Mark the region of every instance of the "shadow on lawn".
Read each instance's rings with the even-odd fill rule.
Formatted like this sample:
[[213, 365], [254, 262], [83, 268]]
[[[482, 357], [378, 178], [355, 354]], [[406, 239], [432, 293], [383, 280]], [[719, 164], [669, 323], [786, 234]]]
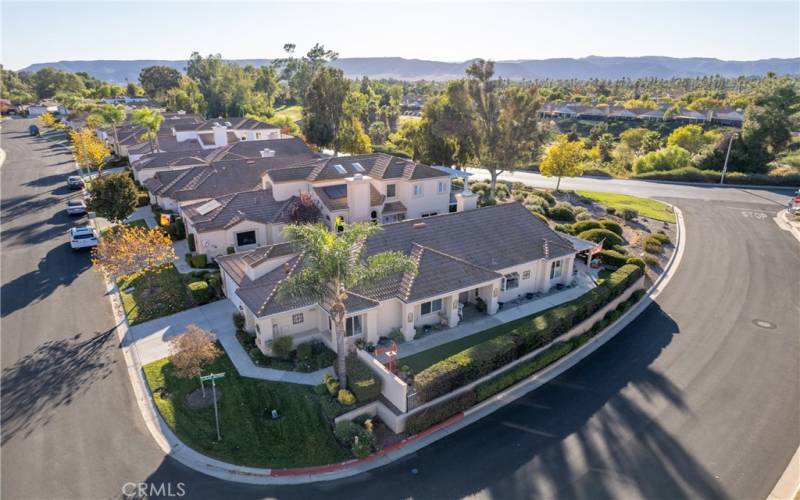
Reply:
[[84, 340], [81, 333], [67, 339], [48, 341], [41, 345], [32, 353], [20, 359], [12, 366], [3, 370], [2, 375], [3, 426], [2, 439], [3, 444], [20, 435], [27, 437], [36, 427], [46, 426], [57, 408], [71, 404], [75, 398], [87, 392], [94, 382], [105, 378], [109, 375], [115, 362], [112, 358], [116, 345], [114, 328]]

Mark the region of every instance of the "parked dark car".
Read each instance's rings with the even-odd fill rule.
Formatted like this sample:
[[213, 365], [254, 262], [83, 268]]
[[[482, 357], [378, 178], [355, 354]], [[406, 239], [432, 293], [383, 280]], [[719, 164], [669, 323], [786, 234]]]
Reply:
[[69, 189], [75, 190], [84, 188], [84, 180], [79, 176], [69, 176], [67, 182]]
[[30, 125], [29, 130], [29, 135], [32, 136], [39, 136], [40, 132], [39, 133], [39, 128], [35, 125]]

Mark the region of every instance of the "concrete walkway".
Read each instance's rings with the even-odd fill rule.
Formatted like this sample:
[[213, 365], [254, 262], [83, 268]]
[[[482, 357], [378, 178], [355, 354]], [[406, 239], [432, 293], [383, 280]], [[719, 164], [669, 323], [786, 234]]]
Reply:
[[145, 364], [161, 359], [170, 355], [169, 339], [182, 333], [189, 324], [194, 324], [216, 336], [241, 376], [258, 379], [307, 385], [318, 385], [326, 373], [334, 374], [332, 368], [307, 373], [279, 370], [256, 366], [236, 338], [231, 315], [237, 312], [231, 301], [225, 299], [184, 311], [168, 316], [130, 327], [123, 344], [134, 349], [141, 363]]
[[462, 323], [455, 327], [444, 330], [434, 331], [421, 338], [398, 345], [398, 359], [414, 355], [429, 349], [478, 333], [498, 325], [524, 317], [578, 298], [595, 286], [589, 277], [581, 273], [576, 278], [576, 286], [560, 291], [555, 292], [536, 300], [505, 309], [491, 316], [483, 316], [479, 319]]

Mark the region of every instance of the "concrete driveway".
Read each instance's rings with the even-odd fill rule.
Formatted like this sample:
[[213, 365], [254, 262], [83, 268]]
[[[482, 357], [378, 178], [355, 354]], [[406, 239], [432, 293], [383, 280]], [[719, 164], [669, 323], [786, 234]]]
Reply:
[[163, 358], [169, 355], [169, 339], [184, 332], [188, 324], [194, 324], [207, 331], [217, 334], [226, 330], [234, 331], [232, 316], [237, 310], [229, 300], [224, 299], [206, 305], [194, 308], [169, 316], [136, 325], [130, 328], [126, 340], [127, 345], [133, 344], [142, 364], [146, 364]]

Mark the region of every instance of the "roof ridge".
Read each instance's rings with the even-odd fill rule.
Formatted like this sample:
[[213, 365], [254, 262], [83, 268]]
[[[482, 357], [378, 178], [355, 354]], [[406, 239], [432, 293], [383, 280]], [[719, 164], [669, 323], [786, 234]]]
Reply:
[[[260, 315], [266, 307], [275, 297], [280, 284], [287, 279], [285, 278], [278, 280], [276, 284], [271, 291], [267, 296], [263, 304], [258, 308], [257, 314]], [[302, 253], [295, 258], [295, 261], [288, 270], [287, 276], [291, 276], [298, 265], [302, 259]]]
[[470, 262], [465, 259], [455, 256], [449, 254], [440, 250], [414, 242], [414, 244], [419, 246], [424, 249], [451, 259], [464, 264], [481, 270], [489, 272], [500, 275], [497, 272], [479, 265]]
[[[400, 297], [403, 301], [407, 301], [410, 295], [414, 283], [419, 272], [413, 274], [406, 270], [401, 278], [399, 290]], [[412, 242], [412, 247], [409, 256], [415, 263], [418, 268], [418, 266], [426, 247], [423, 246], [415, 242]]]

